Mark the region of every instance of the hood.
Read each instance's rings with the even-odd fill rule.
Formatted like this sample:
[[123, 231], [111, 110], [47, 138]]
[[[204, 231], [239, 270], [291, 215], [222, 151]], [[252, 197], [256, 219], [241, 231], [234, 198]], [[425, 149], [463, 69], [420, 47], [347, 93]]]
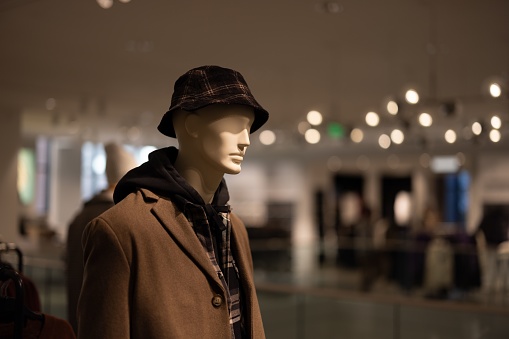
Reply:
[[[139, 166], [129, 171], [116, 185], [113, 198], [116, 205], [128, 195], [142, 188], [147, 189], [160, 196], [170, 198], [178, 197], [195, 204], [205, 206], [205, 202], [199, 194], [177, 171], [173, 166], [178, 154], [178, 150], [174, 147], [169, 147], [156, 150], [150, 153], [148, 161]], [[226, 184], [223, 177], [213, 199], [213, 204], [219, 206], [228, 204], [229, 196]]]

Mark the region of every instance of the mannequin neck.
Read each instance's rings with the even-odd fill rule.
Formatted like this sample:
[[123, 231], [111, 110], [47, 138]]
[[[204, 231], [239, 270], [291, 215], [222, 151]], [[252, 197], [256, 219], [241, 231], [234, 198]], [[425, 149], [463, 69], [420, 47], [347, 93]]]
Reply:
[[217, 172], [208, 168], [204, 168], [203, 164], [196, 160], [196, 155], [194, 156], [184, 149], [180, 149], [176, 160], [174, 164], [174, 167], [177, 171], [198, 193], [201, 196], [205, 203], [211, 203], [214, 197], [215, 193], [221, 182], [224, 173]]

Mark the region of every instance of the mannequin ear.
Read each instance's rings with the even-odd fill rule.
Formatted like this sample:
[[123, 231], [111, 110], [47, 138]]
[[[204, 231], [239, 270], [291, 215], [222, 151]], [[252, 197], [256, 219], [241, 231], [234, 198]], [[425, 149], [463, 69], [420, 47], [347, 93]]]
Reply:
[[197, 138], [199, 134], [200, 118], [197, 114], [198, 113], [190, 112], [186, 117], [184, 122], [186, 130], [189, 136], [194, 137], [192, 138]]

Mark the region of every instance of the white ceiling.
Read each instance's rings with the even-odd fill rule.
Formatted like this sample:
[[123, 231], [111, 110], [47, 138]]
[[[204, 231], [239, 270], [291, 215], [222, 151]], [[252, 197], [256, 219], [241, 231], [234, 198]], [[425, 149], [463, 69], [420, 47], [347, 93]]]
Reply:
[[[116, 0], [110, 9], [102, 9], [95, 0], [5, 0], [0, 3], [0, 105], [23, 113], [23, 125], [25, 136], [39, 133], [66, 134], [72, 132], [85, 139], [129, 138], [136, 143], [164, 144], [170, 142], [154, 129], [169, 104], [174, 80], [188, 69], [205, 64], [214, 64], [236, 69], [244, 75], [257, 99], [272, 114], [266, 127], [276, 130], [282, 137], [278, 147], [298, 146], [297, 125], [311, 109], [322, 111], [326, 121], [338, 121], [348, 128], [359, 126], [370, 132], [373, 140], [397, 126], [406, 127], [416, 145], [423, 139], [440, 149], [442, 135], [447, 128], [454, 127], [457, 131], [477, 118], [487, 119], [493, 113], [499, 114], [504, 119], [503, 140], [509, 140], [509, 97], [494, 99], [487, 96], [485, 90], [487, 82], [493, 79], [509, 82], [509, 0], [346, 0], [331, 2], [315, 0], [131, 0], [127, 5]], [[383, 111], [383, 103], [390, 95], [399, 99], [410, 85], [420, 92], [424, 107], [405, 106], [398, 119]], [[433, 133], [416, 125], [416, 114], [424, 108], [436, 116]], [[365, 113], [372, 110], [379, 112], [382, 118], [381, 127], [368, 129], [363, 121]], [[455, 101], [458, 105], [454, 117], [447, 117], [437, 109], [442, 101]], [[56, 106], [51, 111], [46, 108], [47, 98], [55, 98]], [[141, 136], [127, 132], [132, 125], [141, 129]], [[327, 12], [327, 5], [340, 10], [336, 13]], [[337, 141], [329, 141], [329, 145], [339, 145]]]

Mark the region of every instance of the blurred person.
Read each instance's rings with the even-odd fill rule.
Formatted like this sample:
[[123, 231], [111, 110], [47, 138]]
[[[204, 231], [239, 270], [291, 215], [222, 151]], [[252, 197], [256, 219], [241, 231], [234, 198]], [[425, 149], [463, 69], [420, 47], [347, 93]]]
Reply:
[[90, 200], [86, 201], [71, 222], [68, 228], [66, 248], [66, 266], [67, 316], [75, 332], [77, 332], [77, 325], [76, 312], [83, 279], [83, 252], [81, 240], [85, 227], [90, 221], [110, 208], [114, 205], [113, 198], [114, 189], [119, 180], [131, 169], [136, 166], [136, 162], [133, 156], [120, 145], [115, 143], [109, 143], [103, 146], [106, 154], [106, 166], [105, 171], [108, 187], [94, 195]]
[[394, 218], [390, 222], [389, 228], [387, 230], [386, 237], [388, 244], [388, 251], [390, 258], [390, 277], [402, 288], [404, 292], [409, 293], [413, 286], [413, 281], [414, 269], [412, 259], [414, 250], [412, 240], [412, 223], [414, 207], [411, 192], [401, 190], [396, 194], [393, 206]]
[[250, 144], [249, 134], [260, 128], [268, 119], [268, 112], [257, 103], [241, 74], [233, 70], [216, 66], [202, 66], [188, 71], [175, 82], [171, 105], [158, 126], [160, 133], [178, 140], [179, 148], [169, 147], [156, 150], [149, 155], [149, 160], [124, 176], [115, 189], [114, 198], [116, 205], [88, 224], [83, 236], [85, 256], [85, 273], [78, 309], [79, 322], [78, 337], [86, 338], [265, 338], [264, 331], [253, 279], [253, 266], [247, 232], [243, 222], [230, 210], [228, 189], [223, 178], [224, 174], [238, 174], [247, 148]]
[[498, 206], [486, 210], [476, 231], [484, 236], [485, 244], [485, 257], [482, 281], [482, 287], [486, 293], [490, 293], [495, 292], [496, 288], [500, 264], [498, 256], [498, 247], [504, 242], [508, 240], [509, 224], [509, 214], [502, 206]]
[[374, 241], [374, 225], [372, 221], [372, 214], [370, 209], [362, 199], [361, 204], [361, 209], [359, 221], [354, 225], [355, 241], [355, 246], [357, 258], [360, 267], [361, 279], [360, 287], [361, 291], [369, 291], [378, 275], [381, 273], [381, 265], [379, 253], [375, 252]]
[[362, 206], [362, 200], [360, 196], [357, 192], [346, 192], [339, 198], [339, 209], [340, 213], [339, 220], [339, 224], [337, 228], [337, 253], [336, 262], [339, 266], [350, 269], [358, 268], [355, 245], [355, 231], [354, 226], [361, 220]]

